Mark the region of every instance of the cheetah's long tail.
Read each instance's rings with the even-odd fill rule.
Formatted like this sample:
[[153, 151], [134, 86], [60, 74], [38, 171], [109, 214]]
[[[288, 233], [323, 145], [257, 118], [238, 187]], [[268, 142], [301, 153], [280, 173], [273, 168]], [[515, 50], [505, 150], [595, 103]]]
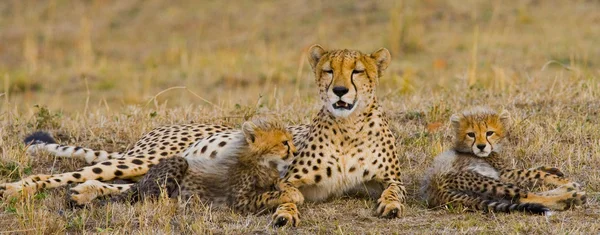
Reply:
[[120, 158], [123, 156], [123, 152], [109, 152], [102, 150], [94, 150], [87, 148], [76, 146], [70, 146], [57, 144], [54, 138], [49, 133], [41, 131], [37, 131], [27, 136], [24, 140], [25, 144], [29, 145], [26, 152], [31, 153], [41, 149], [59, 157], [73, 157], [85, 160], [88, 164], [95, 163], [111, 159]]
[[479, 210], [487, 212], [493, 211], [494, 212], [510, 213], [515, 212], [524, 212], [543, 215], [550, 211], [550, 209], [543, 205], [535, 203], [524, 203], [512, 202], [505, 200], [500, 200], [488, 199], [482, 198], [459, 192], [453, 192], [451, 196], [453, 203], [460, 204]]

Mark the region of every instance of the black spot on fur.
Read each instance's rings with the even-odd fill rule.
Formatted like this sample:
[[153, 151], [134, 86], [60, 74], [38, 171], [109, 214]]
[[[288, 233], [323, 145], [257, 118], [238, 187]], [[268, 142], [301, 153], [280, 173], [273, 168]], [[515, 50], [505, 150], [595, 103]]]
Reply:
[[24, 140], [25, 144], [27, 145], [31, 144], [40, 143], [53, 144], [57, 142], [55, 140], [48, 132], [38, 131], [39, 132], [35, 132], [27, 136]]
[[138, 159], [134, 159], [133, 161], [132, 159], [132, 163], [138, 165], [143, 165], [143, 161]]
[[77, 173], [73, 173], [72, 176], [77, 179], [80, 179], [81, 178], [81, 174]]
[[315, 183], [319, 183], [321, 181], [322, 177], [320, 175], [316, 175], [315, 178]]
[[100, 174], [104, 171], [100, 168], [96, 167], [97, 168], [93, 168], [92, 171], [97, 174]]

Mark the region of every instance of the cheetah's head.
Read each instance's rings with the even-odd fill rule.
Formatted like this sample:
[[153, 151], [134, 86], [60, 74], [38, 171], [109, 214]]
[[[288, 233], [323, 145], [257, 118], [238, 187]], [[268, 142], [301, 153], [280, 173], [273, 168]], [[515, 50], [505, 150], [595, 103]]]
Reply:
[[505, 135], [505, 127], [507, 124], [510, 114], [505, 110], [498, 114], [494, 111], [488, 108], [482, 107], [478, 107], [453, 115], [450, 119], [454, 128], [456, 142], [455, 145], [455, 149], [460, 152], [472, 153], [479, 157], [487, 157], [490, 153], [499, 149], [501, 141]]
[[293, 155], [296, 151], [293, 141], [291, 133], [287, 131], [283, 123], [275, 119], [255, 118], [242, 124], [242, 131], [248, 144], [249, 150], [251, 152], [248, 156], [253, 158], [252, 160], [258, 161], [261, 164], [268, 167], [275, 168], [282, 172], [286, 169], [293, 159]]
[[341, 50], [332, 50], [328, 51], [324, 49], [319, 45], [313, 45], [309, 50], [309, 61], [314, 72], [319, 89], [320, 97], [328, 111], [335, 116], [344, 118], [348, 117], [354, 113], [359, 113], [365, 108], [369, 106], [375, 99], [375, 88], [382, 73], [388, 66], [391, 60], [391, 55], [387, 49], [382, 48], [370, 54], [364, 54], [358, 51], [345, 49]]

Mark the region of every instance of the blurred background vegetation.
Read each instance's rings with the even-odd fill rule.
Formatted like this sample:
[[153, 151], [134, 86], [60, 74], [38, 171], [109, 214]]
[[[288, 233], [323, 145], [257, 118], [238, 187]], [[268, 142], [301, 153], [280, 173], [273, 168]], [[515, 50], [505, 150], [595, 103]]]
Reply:
[[[69, 112], [101, 109], [109, 112], [130, 105], [144, 105], [158, 94], [157, 103], [170, 107], [174, 105], [210, 105], [230, 107], [256, 103], [260, 95], [265, 96], [266, 106], [300, 99], [314, 100], [313, 79], [306, 61], [305, 49], [316, 42], [327, 48], [353, 48], [367, 53], [382, 47], [390, 48], [394, 61], [382, 80], [379, 91], [384, 98], [451, 89], [491, 88], [498, 92], [518, 90], [519, 84], [531, 77], [531, 71], [576, 70], [584, 75], [575, 77], [587, 79], [597, 78], [600, 51], [600, 5], [597, 1], [526, 0], [492, 1], [464, 0], [382, 1], [325, 1], [319, 0], [273, 1], [246, 0], [238, 1], [192, 1], [130, 0], [108, 1], [101, 0], [71, 1], [62, 0], [32, 1], [0, 1], [0, 108], [14, 112], [34, 112], [36, 104], [54, 110]], [[180, 88], [160, 92], [173, 87], [186, 87], [190, 91]]]

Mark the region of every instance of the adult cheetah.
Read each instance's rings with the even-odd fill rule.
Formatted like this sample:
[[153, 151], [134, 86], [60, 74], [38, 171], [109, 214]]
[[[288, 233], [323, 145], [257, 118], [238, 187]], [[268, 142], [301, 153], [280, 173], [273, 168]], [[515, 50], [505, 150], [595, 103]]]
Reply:
[[[345, 49], [328, 51], [315, 44], [308, 51], [310, 64], [315, 76], [323, 107], [309, 125], [288, 127], [293, 136], [293, 141], [298, 150], [293, 161], [279, 184], [282, 190], [300, 190], [306, 200], [318, 201], [359, 188], [367, 188], [380, 194], [376, 207], [377, 215], [384, 217], [399, 217], [403, 211], [406, 192], [400, 178], [400, 163], [396, 152], [395, 139], [390, 130], [387, 121], [374, 93], [380, 77], [391, 61], [391, 55], [385, 47], [370, 54], [364, 54], [359, 51]], [[134, 178], [144, 174], [161, 159], [168, 158], [180, 153], [184, 155], [190, 154], [190, 150], [207, 153], [214, 158], [219, 158], [228, 151], [233, 135], [239, 131], [226, 126], [199, 124], [165, 126], [158, 128], [145, 135], [129, 150], [123, 153], [109, 153], [80, 147], [66, 146], [34, 140], [29, 150], [44, 149], [65, 156], [81, 157], [94, 164], [74, 172], [52, 175], [34, 175], [17, 182], [0, 185], [0, 193], [5, 196], [15, 196], [22, 192], [30, 193], [42, 188], [52, 188], [72, 183], [88, 182], [71, 189], [73, 200], [86, 202], [84, 195], [91, 191], [102, 194], [126, 191], [129, 186], [110, 185], [99, 182], [119, 178]], [[282, 204], [278, 207], [273, 217], [277, 226], [289, 225], [296, 226], [300, 223], [296, 206], [304, 201], [300, 198], [294, 201]]]
[[[455, 140], [454, 148], [437, 156], [424, 181], [423, 191], [430, 206], [459, 205], [467, 208], [485, 211], [504, 212], [520, 211], [538, 214], [543, 214], [550, 210], [564, 210], [575, 204], [582, 204], [585, 200], [585, 192], [581, 190], [579, 184], [572, 182], [565, 178], [562, 172], [556, 168], [544, 167], [529, 169], [516, 169], [508, 167], [506, 161], [499, 152], [501, 141], [507, 132], [505, 128], [510, 115], [505, 111], [499, 114], [487, 107], [477, 107], [452, 116], [451, 121], [454, 128]], [[549, 191], [538, 193], [529, 192], [527, 188], [541, 185], [553, 186], [558, 188]]]

